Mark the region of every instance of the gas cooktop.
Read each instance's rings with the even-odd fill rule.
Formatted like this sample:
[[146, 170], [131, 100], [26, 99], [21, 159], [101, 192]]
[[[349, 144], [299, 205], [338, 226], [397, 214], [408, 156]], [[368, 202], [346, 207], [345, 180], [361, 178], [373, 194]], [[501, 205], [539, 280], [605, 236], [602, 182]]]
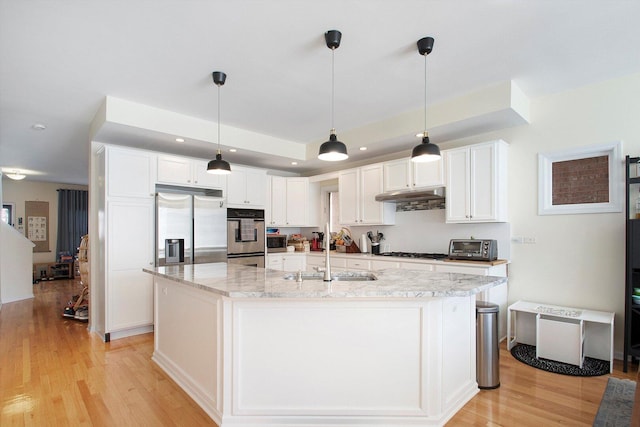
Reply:
[[411, 258], [434, 259], [438, 260], [439, 259], [443, 259], [448, 257], [448, 254], [436, 253], [428, 253], [406, 252], [382, 252], [375, 255], [381, 256], [400, 257]]

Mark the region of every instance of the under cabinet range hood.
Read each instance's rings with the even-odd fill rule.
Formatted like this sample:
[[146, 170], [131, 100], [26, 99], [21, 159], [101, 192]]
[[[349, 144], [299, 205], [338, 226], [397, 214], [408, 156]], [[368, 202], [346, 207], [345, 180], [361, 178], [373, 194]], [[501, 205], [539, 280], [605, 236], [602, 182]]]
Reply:
[[407, 191], [397, 191], [382, 193], [375, 196], [375, 200], [381, 202], [407, 202], [414, 201], [437, 200], [441, 200], [445, 199], [445, 188], [443, 187], [417, 190]]

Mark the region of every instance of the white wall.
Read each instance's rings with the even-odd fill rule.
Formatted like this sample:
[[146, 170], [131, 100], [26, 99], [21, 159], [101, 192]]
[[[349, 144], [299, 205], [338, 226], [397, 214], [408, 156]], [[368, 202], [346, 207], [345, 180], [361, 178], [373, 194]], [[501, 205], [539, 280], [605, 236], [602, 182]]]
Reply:
[[3, 177], [2, 183], [3, 199], [5, 203], [14, 202], [16, 207], [15, 220], [15, 225], [18, 229], [18, 218], [23, 218], [23, 227], [21, 231], [25, 233], [25, 201], [45, 201], [49, 203], [49, 252], [45, 252], [33, 253], [32, 263], [44, 263], [56, 261], [56, 253], [58, 214], [58, 196], [57, 189], [70, 189], [87, 190], [88, 186], [55, 183], [34, 181], [31, 181], [27, 178], [21, 181], [14, 181]]
[[11, 226], [3, 222], [0, 222], [0, 250], [2, 253], [2, 258], [0, 258], [0, 282], [3, 284], [0, 288], [0, 303], [7, 303], [30, 298], [33, 298], [32, 273], [32, 268], [31, 257], [32, 249], [35, 245]]
[[[531, 124], [481, 136], [456, 143], [468, 143], [501, 138], [509, 142], [509, 217], [513, 236], [535, 237], [536, 244], [512, 244], [509, 287], [509, 303], [521, 300], [594, 309], [615, 312], [615, 348], [618, 355], [622, 353], [624, 322], [625, 217], [623, 212], [594, 214], [538, 216], [537, 211], [537, 153], [622, 141], [622, 155], [640, 156], [640, 73], [567, 92], [533, 100], [531, 111]], [[624, 181], [624, 175], [614, 178]]]

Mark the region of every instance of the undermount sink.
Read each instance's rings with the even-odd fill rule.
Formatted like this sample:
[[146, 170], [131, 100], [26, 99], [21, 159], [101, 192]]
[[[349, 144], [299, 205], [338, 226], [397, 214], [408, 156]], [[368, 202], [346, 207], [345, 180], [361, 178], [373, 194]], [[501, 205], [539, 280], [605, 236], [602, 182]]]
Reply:
[[[331, 281], [370, 281], [377, 280], [377, 278], [374, 274], [365, 272], [338, 272], [331, 274]], [[324, 274], [321, 272], [301, 272], [301, 278], [303, 281], [308, 280], [323, 280]], [[289, 273], [282, 277], [286, 280], [299, 280], [299, 273]]]

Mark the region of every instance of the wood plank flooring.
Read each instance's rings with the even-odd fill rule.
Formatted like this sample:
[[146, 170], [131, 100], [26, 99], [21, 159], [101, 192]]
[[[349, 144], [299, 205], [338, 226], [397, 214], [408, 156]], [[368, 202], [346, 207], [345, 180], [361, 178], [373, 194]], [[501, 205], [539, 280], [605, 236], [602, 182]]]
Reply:
[[34, 286], [35, 299], [4, 304], [0, 312], [0, 426], [215, 426], [214, 422], [171, 380], [150, 360], [153, 350], [153, 334], [147, 334], [104, 343], [97, 335], [87, 332], [87, 323], [62, 317], [63, 308], [73, 294], [79, 294], [82, 287], [79, 282], [69, 280], [42, 281]]
[[[150, 360], [153, 349], [153, 334], [148, 334], [117, 340], [107, 343], [87, 331], [87, 323], [61, 317], [63, 308], [72, 295], [81, 292], [79, 281], [43, 281], [34, 286], [35, 299], [3, 304], [0, 315], [0, 426], [215, 426], [208, 416], [172, 381]], [[516, 361], [503, 346], [500, 354], [501, 387], [494, 390], [483, 390], [449, 421], [448, 426], [591, 426], [609, 376], [587, 378], [569, 377], [540, 371]], [[621, 363], [616, 362], [614, 376], [638, 380], [638, 365], [632, 365], [628, 373], [623, 373]], [[640, 402], [640, 389], [636, 394], [636, 411]], [[640, 412], [634, 412], [635, 417], [634, 422], [640, 422]]]

